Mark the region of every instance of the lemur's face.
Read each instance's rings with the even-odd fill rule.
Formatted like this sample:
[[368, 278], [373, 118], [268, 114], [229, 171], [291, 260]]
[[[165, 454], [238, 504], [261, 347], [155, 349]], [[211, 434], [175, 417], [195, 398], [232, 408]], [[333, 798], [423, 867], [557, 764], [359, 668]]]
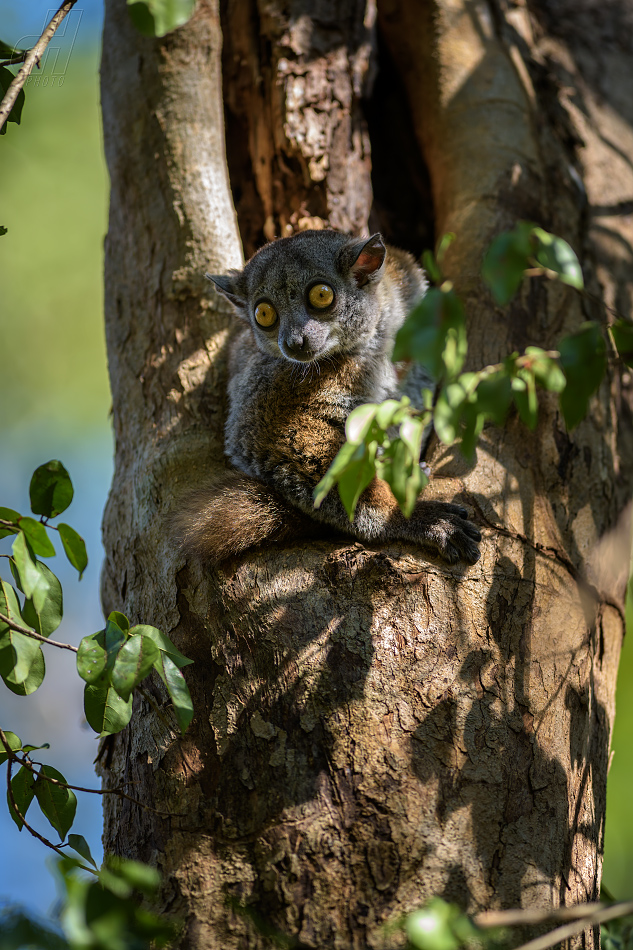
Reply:
[[365, 346], [374, 333], [380, 317], [380, 308], [376, 305], [375, 292], [382, 275], [386, 249], [379, 234], [360, 242], [336, 231], [306, 231], [267, 245], [255, 254], [242, 270], [211, 278], [219, 291], [230, 300], [239, 316], [250, 322], [256, 341], [261, 350], [273, 357], [299, 363], [315, 362], [338, 353], [348, 353]]

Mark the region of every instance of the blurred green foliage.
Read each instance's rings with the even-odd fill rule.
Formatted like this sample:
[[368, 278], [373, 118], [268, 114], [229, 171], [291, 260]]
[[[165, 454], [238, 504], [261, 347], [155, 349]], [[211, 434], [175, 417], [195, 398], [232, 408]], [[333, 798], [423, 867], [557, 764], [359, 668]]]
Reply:
[[607, 815], [605, 837], [605, 857], [603, 875], [604, 883], [617, 899], [627, 899], [633, 896], [633, 819], [631, 811], [631, 787], [633, 783], [633, 692], [630, 687], [633, 682], [633, 646], [629, 641], [633, 628], [633, 616], [628, 626], [629, 632], [623, 647], [618, 674], [618, 683], [616, 695], [616, 713], [612, 745], [613, 759], [609, 773], [607, 788]]
[[3, 390], [0, 405], [0, 430], [47, 417], [58, 427], [73, 430], [104, 423], [110, 406], [103, 330], [102, 249], [106, 229], [107, 179], [102, 150], [98, 100], [98, 50], [74, 50], [64, 77], [49, 75], [46, 68], [29, 79], [21, 125], [10, 124], [0, 146], [0, 224], [9, 230], [0, 239], [0, 278], [3, 290], [0, 317], [3, 363]]

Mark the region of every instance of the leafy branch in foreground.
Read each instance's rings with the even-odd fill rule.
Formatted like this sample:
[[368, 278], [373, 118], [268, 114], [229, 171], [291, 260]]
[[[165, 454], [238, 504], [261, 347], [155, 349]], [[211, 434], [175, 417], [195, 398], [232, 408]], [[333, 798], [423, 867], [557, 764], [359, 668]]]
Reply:
[[[464, 308], [450, 281], [442, 278], [441, 260], [453, 236], [444, 235], [435, 258], [428, 250], [422, 257], [426, 270], [438, 286], [432, 287], [408, 317], [396, 336], [393, 356], [394, 362], [416, 360], [436, 382], [435, 393], [423, 392], [423, 411], [417, 410], [406, 399], [359, 406], [349, 416], [346, 427], [346, 440], [313, 494], [316, 508], [336, 484], [351, 521], [360, 495], [376, 475], [388, 483], [404, 514], [410, 517], [418, 494], [428, 484], [428, 471], [421, 459], [423, 445], [431, 424], [440, 441], [449, 446], [457, 441], [464, 455], [471, 459], [484, 426], [489, 421], [501, 427], [513, 405], [524, 423], [533, 431], [538, 422], [538, 388], [558, 394], [560, 410], [568, 430], [574, 427], [585, 417], [590, 399], [602, 381], [607, 363], [607, 344], [601, 324], [589, 321], [561, 340], [557, 349], [547, 351], [533, 345], [479, 371], [462, 373], [468, 349]], [[579, 290], [583, 287], [581, 268], [571, 247], [563, 240], [530, 223], [521, 221], [514, 230], [497, 236], [485, 257], [481, 272], [498, 303], [508, 303], [526, 275], [557, 279]], [[619, 318], [608, 328], [609, 338], [619, 358], [628, 366], [633, 366], [633, 324]]]
[[[28, 947], [40, 950], [145, 950], [150, 947], [162, 947], [175, 939], [177, 926], [149, 909], [140, 902], [156, 899], [161, 877], [157, 870], [135, 861], [111, 857], [106, 860], [99, 871], [96, 867], [92, 879], [81, 873], [86, 866], [70, 855], [63, 855], [56, 863], [54, 868], [61, 893], [61, 908], [59, 912], [59, 930], [33, 919], [31, 914], [14, 907], [0, 909], [0, 928], [3, 950], [10, 950]], [[70, 835], [77, 840], [71, 846], [84, 859], [94, 864], [85, 840], [79, 836]]]
[[[44, 644], [75, 653], [78, 673], [84, 681], [84, 705], [87, 722], [102, 737], [121, 731], [131, 719], [133, 691], [137, 690], [152, 705], [168, 730], [184, 732], [194, 716], [191, 698], [181, 669], [191, 663], [159, 629], [145, 624], [132, 626], [125, 615], [115, 611], [109, 616], [104, 629], [83, 638], [78, 646], [50, 639], [63, 617], [63, 595], [59, 580], [41, 559], [57, 554], [50, 532], [56, 531], [68, 560], [81, 577], [88, 564], [85, 542], [73, 528], [64, 523], [52, 524], [72, 503], [74, 491], [70, 476], [60, 461], [53, 460], [35, 469], [29, 487], [31, 515], [24, 516], [12, 508], [0, 507], [0, 539], [13, 537], [12, 554], [5, 554], [15, 586], [0, 578], [0, 676], [10, 691], [26, 697], [38, 689], [45, 677]], [[83, 836], [69, 833], [75, 819], [78, 792], [116, 795], [164, 817], [172, 817], [129, 795], [123, 786], [104, 790], [72, 786], [54, 766], [34, 761], [32, 753], [50, 746], [25, 744], [15, 732], [0, 729], [0, 765], [6, 765], [7, 803], [12, 820], [60, 856], [63, 882], [68, 889], [66, 910], [72, 935], [64, 946], [116, 948], [148, 946], [150, 940], [160, 941], [171, 930], [131, 900], [130, 875], [156, 874], [153, 870], [129, 861], [115, 871], [110, 861], [99, 871]], [[166, 687], [175, 719], [171, 720], [142, 685], [155, 671]], [[34, 801], [61, 841], [56, 845], [32, 826], [26, 815]], [[105, 921], [111, 911], [118, 919], [115, 942], [99, 933], [95, 908], [103, 906]], [[11, 924], [19, 933], [30, 926], [24, 915], [17, 915]], [[99, 877], [94, 884], [73, 876], [80, 869]], [[68, 857], [65, 848], [72, 848], [83, 861]], [[74, 932], [82, 913], [85, 922]]]
[[0, 134], [6, 133], [5, 122], [10, 121], [20, 123], [21, 113], [24, 102], [24, 85], [33, 68], [39, 65], [43, 53], [60, 25], [75, 4], [78, 0], [64, 0], [46, 27], [34, 47], [27, 51], [17, 50], [5, 43], [1, 43], [0, 58], [4, 57], [10, 63], [24, 62], [15, 76], [5, 65], [0, 67], [0, 88], [3, 97], [0, 103]]

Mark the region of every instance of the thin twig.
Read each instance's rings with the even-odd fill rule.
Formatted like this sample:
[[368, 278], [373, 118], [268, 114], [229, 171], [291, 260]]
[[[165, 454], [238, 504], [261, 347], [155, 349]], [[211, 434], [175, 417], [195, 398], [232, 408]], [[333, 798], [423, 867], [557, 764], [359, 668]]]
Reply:
[[591, 914], [564, 925], [522, 945], [516, 950], [546, 950], [570, 938], [588, 928], [617, 918], [627, 916], [633, 913], [633, 901], [606, 906], [600, 904], [588, 905], [598, 908]]
[[16, 65], [17, 64], [23, 62], [28, 54], [29, 50], [25, 50], [9, 58], [4, 59], [0, 62], [0, 66]]
[[473, 920], [477, 927], [486, 928], [535, 925], [547, 922], [574, 920], [589, 916], [606, 906], [599, 902], [588, 903], [554, 908], [525, 908], [485, 911], [474, 916]]
[[[7, 738], [2, 729], [0, 729], [0, 741], [4, 747], [8, 756], [7, 767], [7, 793], [10, 806], [21, 823], [31, 835], [39, 840], [45, 845], [63, 857], [67, 858], [68, 856], [61, 847], [54, 844], [34, 829], [26, 820], [20, 811], [14, 797], [11, 782], [12, 766], [15, 755], [9, 746]], [[78, 867], [93, 874], [98, 875], [97, 871], [78, 862]]]
[[21, 749], [11, 750], [5, 735], [0, 728], [0, 740], [3, 744], [9, 760], [14, 761], [32, 773], [35, 777], [54, 785], [75, 791], [99, 795], [114, 794], [162, 817], [187, 817], [182, 813], [174, 813], [161, 811], [127, 794], [120, 786], [110, 789], [98, 789], [76, 786], [56, 779], [36, 769], [35, 765], [40, 763], [33, 763]]
[[11, 629], [15, 631], [44, 643], [52, 645], [62, 649], [67, 649], [77, 654], [78, 648], [69, 644], [59, 642], [43, 636], [28, 628], [26, 628], [12, 620], [4, 614], [0, 613], [0, 623], [4, 623]]
[[186, 817], [186, 815], [181, 813], [173, 813], [160, 811], [149, 805], [134, 798], [123, 791], [121, 785], [111, 789], [97, 789], [77, 786], [64, 782], [62, 782], [52, 777], [37, 771], [34, 764], [25, 759], [20, 759], [18, 754], [20, 749], [11, 756], [18, 761], [35, 775], [42, 779], [60, 787], [69, 789], [80, 792], [101, 795], [114, 794], [131, 802], [162, 817]]
[[64, 0], [60, 7], [47, 26], [36, 44], [25, 57], [24, 64], [19, 70], [9, 87], [0, 105], [0, 130], [4, 125], [19, 94], [23, 87], [34, 66], [38, 65], [45, 50], [60, 24], [75, 4], [77, 0]]

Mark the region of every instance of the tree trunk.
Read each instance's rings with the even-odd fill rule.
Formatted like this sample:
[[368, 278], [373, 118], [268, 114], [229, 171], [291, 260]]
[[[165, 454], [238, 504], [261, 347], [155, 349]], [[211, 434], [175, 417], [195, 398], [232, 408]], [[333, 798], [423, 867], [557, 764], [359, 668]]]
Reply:
[[[633, 195], [632, 166], [622, 169], [597, 97], [575, 61], [591, 60], [593, 35], [581, 29], [564, 44], [542, 10], [456, 0], [387, 0], [378, 7], [379, 40], [372, 4], [228, 0], [222, 14], [226, 48], [221, 56], [220, 14], [213, 0], [201, 0], [191, 23], [160, 41], [143, 39], [128, 23], [124, 0], [106, 3], [102, 84], [105, 144], [113, 191], [106, 254], [106, 318], [116, 440], [116, 473], [105, 517], [104, 607], [161, 627], [196, 664], [186, 670], [197, 714], [184, 740], [169, 732], [139, 700], [131, 726], [107, 745], [102, 761], [105, 784], [134, 781], [135, 795], [174, 815], [167, 820], [111, 795], [106, 798], [105, 849], [157, 863], [164, 875], [163, 910], [183, 920], [182, 948], [263, 948], [262, 922], [317, 948], [385, 948], [398, 942], [381, 927], [436, 894], [470, 909], [568, 904], [597, 897], [600, 877], [608, 752], [622, 623], [623, 570], [610, 570], [603, 535], [614, 524], [630, 486], [630, 450], [619, 445], [616, 410], [628, 393], [613, 376], [603, 384], [586, 421], [568, 435], [552, 400], [544, 399], [538, 429], [530, 435], [517, 419], [484, 430], [475, 465], [467, 465], [452, 448], [434, 447], [432, 495], [468, 505], [484, 530], [483, 557], [473, 569], [432, 562], [407, 544], [379, 550], [341, 542], [271, 546], [207, 571], [185, 562], [169, 541], [166, 521], [179, 496], [222, 467], [226, 335], [232, 319], [225, 305], [203, 287], [202, 273], [240, 265], [241, 253], [234, 206], [247, 254], [265, 240], [307, 227], [336, 226], [366, 234], [369, 223], [416, 252], [449, 229], [458, 235], [445, 264], [467, 303], [471, 366], [482, 366], [530, 343], [549, 346], [589, 317], [605, 320], [600, 281], [608, 274], [607, 301], [621, 307], [631, 290], [629, 245], [590, 232], [591, 209]], [[565, 237], [581, 254], [593, 303], [555, 282], [530, 282], [507, 314], [495, 308], [478, 279], [481, 257], [492, 236], [525, 217]], [[585, 174], [578, 130], [581, 123], [586, 153], [603, 164]], [[230, 183], [226, 168], [221, 76], [223, 60]], [[569, 86], [582, 89], [583, 103], [571, 102]], [[617, 65], [632, 78], [625, 50]], [[630, 138], [633, 115], [619, 116]]]

